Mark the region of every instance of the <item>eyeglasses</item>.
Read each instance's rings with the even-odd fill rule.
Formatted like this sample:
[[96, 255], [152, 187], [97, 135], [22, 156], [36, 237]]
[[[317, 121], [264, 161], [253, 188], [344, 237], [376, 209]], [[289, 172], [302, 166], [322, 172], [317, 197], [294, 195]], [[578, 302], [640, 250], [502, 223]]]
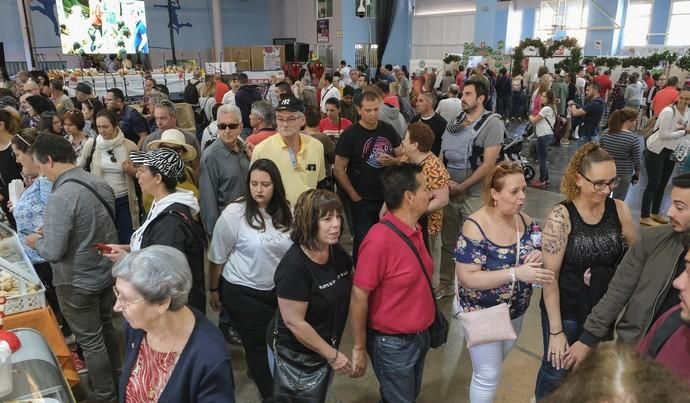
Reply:
[[114, 151], [113, 149], [109, 149], [111, 150], [107, 150], [106, 152], [109, 156], [110, 157], [110, 161], [114, 163], [117, 163], [117, 160], [115, 156]]
[[608, 186], [610, 192], [617, 187], [620, 183], [620, 178], [616, 177], [609, 181], [597, 180], [599, 181], [593, 181], [586, 177], [584, 174], [580, 173], [581, 176], [593, 185], [594, 189], [597, 191], [603, 191]]
[[218, 123], [218, 129], [221, 130], [234, 130], [240, 127], [240, 124], [238, 123], [231, 123], [227, 124], [223, 123]]
[[128, 307], [134, 304], [141, 302], [145, 300], [145, 298], [141, 298], [133, 301], [128, 302], [124, 302], [122, 298], [121, 299], [121, 295], [115, 286], [113, 286], [113, 292], [117, 301], [120, 301], [120, 305], [119, 305], [122, 310], [124, 310]]
[[276, 118], [276, 122], [279, 123], [286, 124], [290, 124], [295, 123], [298, 119], [299, 121], [299, 117], [292, 117], [288, 118]]

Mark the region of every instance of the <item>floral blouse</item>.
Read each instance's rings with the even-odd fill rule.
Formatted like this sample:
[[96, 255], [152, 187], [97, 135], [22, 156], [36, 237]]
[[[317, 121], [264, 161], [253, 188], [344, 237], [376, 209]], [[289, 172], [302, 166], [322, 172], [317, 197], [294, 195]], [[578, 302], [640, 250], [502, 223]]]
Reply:
[[13, 213], [16, 223], [19, 238], [25, 252], [32, 263], [40, 263], [45, 261], [35, 250], [30, 248], [26, 243], [25, 236], [19, 231], [26, 230], [34, 232], [43, 226], [43, 215], [45, 207], [52, 190], [52, 182], [45, 177], [39, 175], [30, 186], [25, 189], [14, 206]]
[[[515, 265], [515, 254], [516, 248], [515, 244], [504, 246], [498, 245], [487, 239], [481, 227], [477, 224], [484, 238], [478, 241], [468, 238], [461, 234], [458, 240], [455, 255], [455, 260], [460, 263], [481, 265], [482, 269], [486, 271], [503, 270]], [[458, 280], [458, 302], [463, 311], [475, 311], [491, 307], [507, 301], [511, 290], [511, 283], [507, 283], [493, 289], [483, 290], [474, 290], [466, 288]], [[513, 293], [510, 299], [510, 318], [514, 319], [523, 315], [528, 308], [532, 292], [532, 285], [518, 280], [515, 284]], [[525, 257], [535, 249], [530, 239], [531, 227], [525, 223], [525, 229], [521, 239], [521, 243], [519, 264], [523, 263]]]

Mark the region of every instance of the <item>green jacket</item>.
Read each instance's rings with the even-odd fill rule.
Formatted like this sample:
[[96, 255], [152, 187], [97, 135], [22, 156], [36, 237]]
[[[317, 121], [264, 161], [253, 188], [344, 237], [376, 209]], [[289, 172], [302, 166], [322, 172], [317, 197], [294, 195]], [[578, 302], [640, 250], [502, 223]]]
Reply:
[[604, 338], [610, 327], [625, 308], [621, 318], [616, 327], [618, 338], [625, 343], [633, 344], [642, 339], [650, 327], [653, 319], [671, 286], [676, 266], [679, 260], [684, 258], [683, 234], [674, 231], [670, 225], [664, 225], [643, 230], [640, 238], [628, 251], [619, 265], [605, 295], [594, 307], [586, 319], [580, 341], [591, 347]]
[[562, 78], [558, 78], [552, 84], [551, 90], [554, 94], [554, 97], [560, 99], [560, 101], [557, 105], [558, 113], [561, 117], [566, 115], [566, 111], [568, 92], [568, 86]]

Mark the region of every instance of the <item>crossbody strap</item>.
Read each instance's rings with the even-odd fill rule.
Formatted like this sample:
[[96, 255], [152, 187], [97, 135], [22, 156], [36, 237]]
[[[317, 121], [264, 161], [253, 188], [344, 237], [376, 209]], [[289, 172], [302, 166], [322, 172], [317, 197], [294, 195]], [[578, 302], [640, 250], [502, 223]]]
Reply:
[[[116, 224], [115, 213], [111, 207], [107, 203], [105, 199], [90, 185], [80, 180], [72, 178], [69, 178], [62, 182], [62, 184], [69, 182], [77, 183], [88, 189], [92, 193], [95, 195], [106, 209], [114, 224]], [[95, 143], [94, 146], [95, 148]]]
[[680, 317], [681, 311], [679, 308], [668, 316], [657, 330], [652, 339], [648, 347], [647, 352], [652, 358], [656, 358], [662, 347], [676, 330], [682, 325], [681, 316]]
[[382, 220], [379, 222], [385, 225], [399, 236], [407, 245], [411, 249], [415, 255], [419, 263], [420, 268], [422, 271], [427, 281], [434, 303], [437, 303], [433, 294], [433, 287], [429, 276], [426, 270], [421, 256], [418, 250], [407, 236], [391, 222], [387, 220]]

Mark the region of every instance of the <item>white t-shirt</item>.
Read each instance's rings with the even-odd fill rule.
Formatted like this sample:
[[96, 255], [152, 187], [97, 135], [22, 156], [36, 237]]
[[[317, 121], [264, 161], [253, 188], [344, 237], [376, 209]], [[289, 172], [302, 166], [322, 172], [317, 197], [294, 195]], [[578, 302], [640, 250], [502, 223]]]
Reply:
[[122, 167], [122, 161], [117, 161], [113, 162], [111, 158], [115, 155], [107, 152], [109, 150], [102, 150], [100, 155], [101, 161], [101, 166], [103, 174], [103, 178], [112, 189], [116, 198], [124, 197], [128, 195], [128, 190], [126, 178], [126, 174]]
[[576, 81], [575, 84], [578, 91], [582, 93], [584, 90], [587, 83], [586, 79], [583, 77], [578, 77], [580, 76], [576, 77]]
[[[553, 110], [550, 106], [545, 106], [540, 109], [539, 115], [543, 117], [536, 123], [535, 128], [536, 137], [540, 137], [553, 134], [553, 129], [552, 131], [551, 126], [555, 126], [555, 114]], [[545, 120], [548, 119], [548, 122]]]
[[436, 108], [436, 112], [441, 116], [449, 123], [453, 122], [458, 115], [462, 112], [462, 101], [458, 98], [446, 98], [448, 99], [441, 100]]
[[332, 83], [330, 85], [324, 88], [321, 93], [320, 108], [322, 113], [326, 113], [325, 105], [327, 100], [331, 98], [335, 98], [339, 100], [341, 99], [340, 91]]
[[274, 275], [277, 265], [292, 244], [289, 235], [289, 229], [283, 232], [276, 229], [273, 225], [271, 217], [263, 210], [260, 210], [265, 222], [265, 231], [256, 230], [248, 225], [245, 218], [245, 203], [231, 203], [224, 210], [215, 225], [208, 255], [209, 261], [216, 264], [224, 264], [222, 275], [225, 280], [233, 284], [264, 291], [272, 290], [275, 286], [274, 281]]

